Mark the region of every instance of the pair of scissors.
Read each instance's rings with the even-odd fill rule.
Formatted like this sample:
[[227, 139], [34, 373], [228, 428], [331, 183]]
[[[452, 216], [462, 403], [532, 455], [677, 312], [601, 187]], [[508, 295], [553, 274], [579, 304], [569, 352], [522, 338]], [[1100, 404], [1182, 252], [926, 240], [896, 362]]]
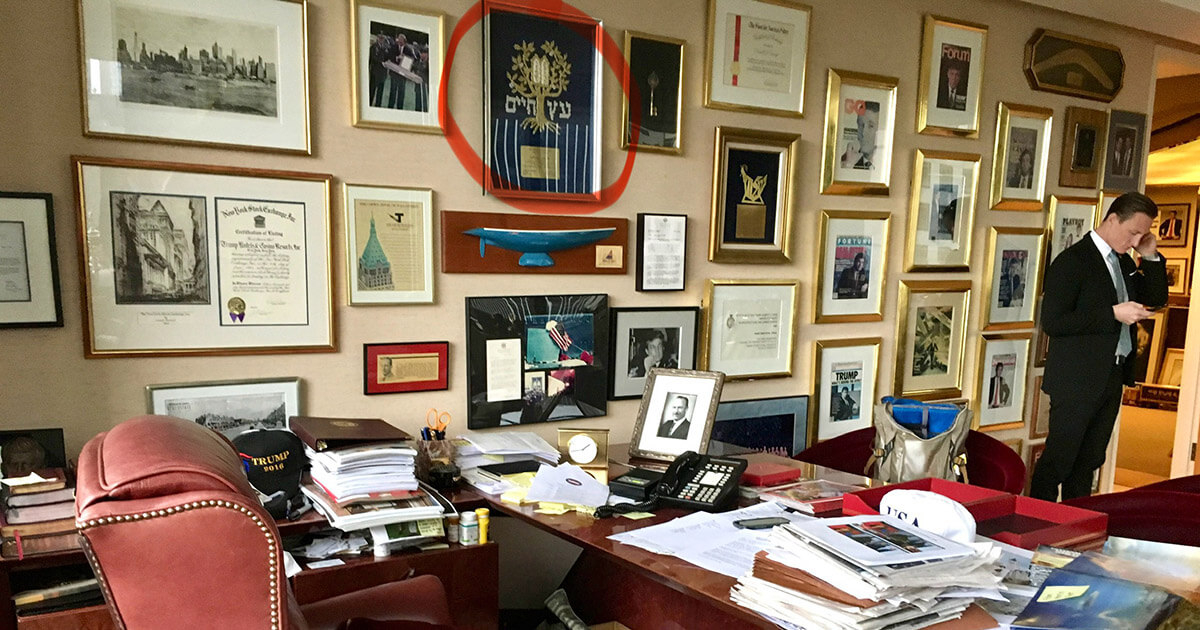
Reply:
[[430, 408], [427, 413], [426, 422], [427, 426], [423, 431], [426, 435], [426, 439], [434, 439], [441, 440], [445, 439], [446, 430], [451, 420], [450, 412], [440, 411], [435, 408]]

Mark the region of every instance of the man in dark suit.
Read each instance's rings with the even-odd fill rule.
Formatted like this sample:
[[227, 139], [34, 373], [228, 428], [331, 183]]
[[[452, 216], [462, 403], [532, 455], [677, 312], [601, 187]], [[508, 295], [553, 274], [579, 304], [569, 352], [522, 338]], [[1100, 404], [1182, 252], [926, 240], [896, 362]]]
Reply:
[[689, 402], [687, 397], [676, 395], [671, 400], [667, 412], [660, 425], [657, 435], [659, 437], [675, 439], [686, 439], [690, 428], [690, 422], [688, 418]]
[[[1043, 328], [1050, 340], [1042, 388], [1050, 398], [1050, 424], [1044, 452], [1033, 473], [1030, 494], [1035, 498], [1053, 501], [1061, 494], [1062, 500], [1089, 495], [1094, 471], [1102, 465], [1120, 403], [1123, 385], [1133, 385], [1133, 365], [1137, 350], [1131, 326], [1154, 315], [1146, 306], [1159, 307], [1168, 301], [1165, 262], [1158, 252], [1156, 236], [1149, 230], [1158, 211], [1154, 201], [1139, 193], [1131, 192], [1120, 196], [1112, 205], [1100, 226], [1056, 257], [1046, 273], [1042, 308]], [[1140, 265], [1126, 252], [1135, 247], [1141, 256]]]

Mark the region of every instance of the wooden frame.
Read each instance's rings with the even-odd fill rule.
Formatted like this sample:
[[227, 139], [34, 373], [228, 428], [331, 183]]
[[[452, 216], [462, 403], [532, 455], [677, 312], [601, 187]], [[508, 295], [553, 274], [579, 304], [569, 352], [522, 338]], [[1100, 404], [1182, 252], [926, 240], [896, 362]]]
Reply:
[[[686, 451], [705, 452], [716, 416], [725, 377], [722, 373], [655, 368], [648, 374], [645, 392], [641, 400], [629, 450], [629, 456], [666, 461], [670, 461]], [[684, 400], [682, 421], [674, 423], [674, 417], [679, 415], [678, 400]], [[702, 425], [698, 427], [693, 422], [701, 418]]]
[[288, 429], [288, 417], [302, 414], [302, 380], [297, 377], [281, 377], [177, 383], [149, 385], [145, 387], [146, 412], [152, 414], [169, 415], [197, 422], [230, 438], [249, 428]]
[[1059, 178], [1059, 186], [1095, 189], [1099, 186], [1101, 168], [1107, 136], [1108, 115], [1106, 111], [1087, 108], [1068, 106], [1066, 110], [1060, 161]]
[[696, 368], [699, 346], [700, 309], [696, 307], [634, 307], [610, 309], [612, 326], [610, 337], [613, 368], [610, 372], [609, 387], [609, 400], [637, 398], [644, 393], [647, 374], [654, 367], [691, 370]]
[[752, 280], [724, 280], [708, 279], [702, 302], [704, 338], [701, 363], [702, 369], [723, 372], [728, 380], [788, 376], [792, 373], [799, 286], [798, 281], [760, 279]]
[[[803, 4], [782, 0], [708, 0], [703, 105], [709, 108], [786, 116], [801, 117], [804, 113], [804, 92], [811, 25], [811, 8]], [[768, 28], [752, 29], [755, 22], [766, 23]]]
[[1185, 350], [1182, 348], [1167, 348], [1164, 352], [1163, 360], [1159, 370], [1157, 384], [1174, 387], [1180, 387], [1181, 385]]
[[[895, 130], [897, 78], [830, 68], [828, 75], [828, 82], [822, 160], [821, 190], [822, 194], [890, 195], [890, 179]], [[873, 146], [870, 151], [864, 150], [869, 142]]]
[[1153, 222], [1151, 229], [1156, 236], [1159, 247], [1175, 247], [1184, 248], [1184, 252], [1191, 252], [1192, 235], [1195, 231], [1195, 206], [1191, 203], [1166, 203], [1158, 204], [1159, 214]]
[[980, 160], [980, 154], [962, 153], [917, 149], [915, 153], [907, 229], [905, 256], [905, 271], [964, 271], [968, 269], [973, 239], [973, 228], [976, 211]]
[[717, 126], [714, 143], [712, 206], [710, 225], [709, 261], [729, 263], [785, 263], [791, 260], [791, 226], [795, 210], [800, 135]]
[[1101, 201], [1099, 197], [1065, 197], [1051, 194], [1049, 203], [1045, 235], [1048, 245], [1045, 263], [1046, 268], [1061, 253], [1099, 225], [1101, 218]]
[[966, 330], [969, 314], [971, 281], [946, 280], [930, 281], [901, 280], [896, 335], [896, 362], [894, 391], [898, 396], [923, 400], [934, 400], [962, 397]]
[[[403, 130], [430, 133], [443, 133], [440, 124], [440, 94], [442, 90], [442, 67], [445, 54], [444, 14], [415, 10], [389, 0], [352, 0], [350, 4], [351, 76], [351, 125], [358, 127]], [[381, 58], [393, 52], [396, 56], [390, 60]], [[399, 36], [403, 36], [405, 44], [399, 46]]]
[[1026, 332], [981, 336], [977, 364], [974, 428], [981, 431], [996, 431], [1021, 427], [1025, 424], [1025, 407], [1030, 347], [1033, 334]]
[[343, 183], [347, 301], [351, 306], [414, 303], [432, 303], [434, 299], [433, 258], [433, 191], [429, 189], [378, 186]]
[[1068, 34], [1044, 29], [1037, 29], [1026, 44], [1023, 65], [1026, 77], [1032, 89], [1080, 97], [1110, 103], [1122, 88], [1125, 63], [1119, 48], [1113, 45]]
[[989, 231], [989, 239], [987, 264], [984, 274], [984, 293], [987, 297], [986, 303], [981, 306], [981, 329], [987, 331], [1034, 327], [1036, 311], [1035, 306], [1041, 291], [1043, 260], [1045, 251], [1044, 230], [1035, 228], [1013, 228], [992, 226]]
[[924, 20], [920, 72], [918, 79], [917, 133], [956, 136], [966, 138], [978, 138], [979, 128], [980, 95], [982, 91], [987, 32], [987, 27], [981, 24], [955, 21], [935, 15], [926, 15]]
[[[886, 212], [869, 212], [822, 210], [818, 251], [819, 261], [814, 289], [814, 319], [815, 323], [882, 321], [891, 213]], [[862, 267], [857, 266], [859, 257], [865, 258]]]
[[636, 270], [635, 287], [637, 291], [657, 292], [662, 291], [683, 291], [686, 283], [686, 261], [688, 216], [683, 214], [638, 213], [636, 219]]
[[868, 338], [820, 340], [814, 342], [813, 382], [811, 390], [817, 401], [813, 414], [809, 442], [813, 444], [859, 429], [874, 426], [874, 404], [879, 398], [878, 392], [879, 360], [882, 338]]
[[997, 128], [993, 159], [990, 208], [997, 210], [1042, 211], [1046, 180], [1049, 144], [1052, 125], [1053, 111], [1045, 108], [1001, 102], [998, 106]]
[[363, 394], [368, 395], [443, 390], [448, 389], [448, 372], [449, 342], [443, 341], [425, 342], [379, 343], [363, 343]]
[[620, 145], [622, 149], [666, 153], [678, 155], [682, 153], [682, 113], [685, 40], [626, 30], [624, 42], [625, 64], [623, 82], [622, 117]]
[[5, 261], [0, 267], [0, 328], [61, 327], [63, 322], [52, 197], [49, 193], [30, 193], [0, 192], [0, 260]]
[[1190, 282], [1189, 274], [1191, 261], [1186, 258], [1178, 258], [1174, 259], [1168, 258], [1165, 263], [1168, 279], [1168, 291], [1169, 295], [1185, 296], [1189, 294]]
[[1144, 383], [1153, 383], [1157, 378], [1162, 360], [1165, 337], [1166, 311], [1160, 311], [1152, 317], [1138, 322], [1135, 337], [1137, 353], [1135, 357], [1133, 368], [1135, 382]]

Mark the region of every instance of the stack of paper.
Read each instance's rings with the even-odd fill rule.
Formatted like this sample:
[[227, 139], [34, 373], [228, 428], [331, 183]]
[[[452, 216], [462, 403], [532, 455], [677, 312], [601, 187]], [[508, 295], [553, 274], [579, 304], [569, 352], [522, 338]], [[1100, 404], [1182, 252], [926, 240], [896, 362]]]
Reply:
[[501, 482], [498, 476], [479, 471], [480, 466], [507, 462], [526, 461], [536, 461], [552, 465], [558, 463], [560, 455], [556, 448], [534, 433], [528, 432], [508, 432], [506, 433], [476, 434], [460, 437], [454, 440], [456, 451], [455, 461], [467, 481], [482, 491], [492, 494], [498, 494], [511, 489], [511, 485]]
[[415, 470], [416, 451], [404, 442], [381, 442], [354, 446], [335, 448], [318, 452], [306, 447], [306, 452], [312, 465], [310, 473], [313, 481], [324, 490], [334, 504], [343, 506], [357, 501], [399, 499], [410, 498], [418, 487]]
[[429, 492], [419, 488], [415, 496], [406, 499], [374, 501], [361, 501], [342, 506], [333, 503], [328, 495], [310, 479], [301, 484], [301, 491], [311, 499], [316, 509], [335, 527], [344, 531], [351, 531], [390, 524], [438, 517], [444, 513], [444, 506]]

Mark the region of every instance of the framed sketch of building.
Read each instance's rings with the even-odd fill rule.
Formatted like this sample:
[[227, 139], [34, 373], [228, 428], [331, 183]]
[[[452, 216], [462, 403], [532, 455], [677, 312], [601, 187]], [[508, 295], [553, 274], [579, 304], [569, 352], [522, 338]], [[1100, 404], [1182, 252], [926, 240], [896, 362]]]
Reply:
[[229, 438], [250, 429], [286, 429], [288, 417], [301, 414], [301, 379], [294, 377], [215, 381], [150, 385], [146, 387], [146, 399], [147, 413], [173, 416], [193, 421], [216, 431]]
[[347, 301], [351, 305], [414, 303], [433, 303], [433, 190], [425, 189], [343, 184], [346, 239]]

